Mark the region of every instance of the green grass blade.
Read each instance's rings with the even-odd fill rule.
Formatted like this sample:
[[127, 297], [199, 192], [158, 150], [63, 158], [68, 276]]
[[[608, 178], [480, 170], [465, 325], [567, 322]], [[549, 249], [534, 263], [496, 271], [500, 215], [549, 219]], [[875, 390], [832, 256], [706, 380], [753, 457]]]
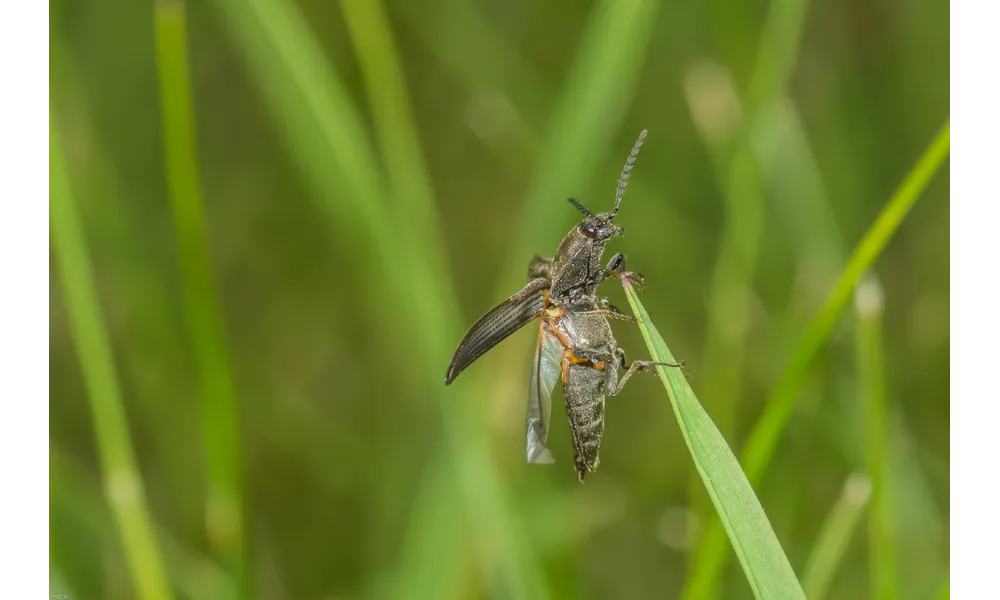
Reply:
[[809, 600], [822, 600], [826, 595], [835, 574], [843, 559], [847, 547], [853, 535], [861, 515], [868, 503], [872, 488], [870, 480], [862, 474], [852, 474], [845, 482], [842, 492], [822, 526], [819, 535], [804, 569], [802, 580], [803, 588]]
[[[415, 294], [417, 298], [444, 297], [451, 303], [447, 306], [427, 306], [427, 310], [441, 310], [450, 315], [458, 314], [450, 279], [441, 275], [447, 272], [441, 229], [437, 219], [434, 195], [424, 159], [401, 64], [396, 50], [390, 25], [381, 2], [365, 0], [346, 0], [341, 7], [363, 74], [378, 141], [385, 162], [387, 179], [396, 207], [396, 230], [408, 248], [420, 248], [427, 253], [426, 272], [412, 274], [410, 285], [417, 289], [428, 286], [438, 288]], [[427, 597], [453, 597], [461, 578], [462, 532], [449, 507], [448, 496], [463, 491], [453, 479], [458, 465], [448, 458], [448, 450], [435, 458], [422, 483], [420, 498], [414, 505], [411, 530], [404, 543], [399, 567], [393, 576], [394, 596], [411, 596], [418, 590]], [[497, 512], [506, 509], [496, 504], [497, 497], [474, 501], [481, 487], [496, 485], [484, 478], [480, 465], [473, 465], [470, 474], [476, 483], [464, 488], [473, 520], [485, 526], [497, 522]], [[519, 595], [527, 594], [526, 586], [539, 587], [539, 579], [504, 558]], [[459, 425], [450, 434], [455, 445], [464, 448], [459, 454], [468, 455], [469, 442]], [[509, 532], [494, 530], [489, 538], [502, 541], [498, 546], [512, 548]], [[443, 556], [449, 568], [440, 568]], [[532, 584], [525, 584], [525, 577], [531, 578]], [[516, 551], [512, 550], [503, 554], [513, 556]]]
[[899, 597], [897, 578], [894, 526], [895, 514], [891, 492], [893, 488], [891, 474], [888, 465], [888, 443], [890, 436], [887, 420], [887, 396], [885, 382], [882, 318], [883, 308], [882, 290], [877, 280], [873, 278], [865, 281], [860, 285], [855, 296], [856, 322], [856, 357], [865, 425], [867, 470], [872, 482], [872, 505], [868, 515], [870, 595], [880, 600], [894, 600]]
[[[944, 125], [878, 216], [857, 246], [822, 307], [807, 327], [742, 451], [741, 462], [747, 477], [753, 483], [759, 482], [770, 461], [808, 375], [812, 361], [828, 339], [860, 279], [878, 257], [910, 209], [949, 154], [950, 142], [950, 121], [946, 120]], [[693, 600], [709, 597], [728, 558], [725, 548], [725, 533], [719, 523], [713, 521], [706, 529], [693, 555], [684, 597]]]
[[[50, 443], [49, 454], [50, 481], [58, 483], [60, 492], [52, 496], [50, 510], [68, 515], [81, 526], [86, 543], [100, 544], [111, 534], [109, 530], [110, 518], [93, 478], [79, 458]], [[167, 527], [160, 523], [153, 522], [165, 562], [169, 569], [179, 597], [194, 600], [234, 600], [239, 597], [229, 573], [207, 556], [185, 544]]]
[[398, 215], [399, 231], [415, 236], [412, 241], [431, 257], [431, 262], [436, 269], [445, 266], [442, 229], [438, 220], [434, 193], [421, 148], [420, 137], [401, 62], [394, 41], [394, 37], [383, 4], [380, 0], [344, 0], [341, 7], [363, 74], [381, 153], [385, 159], [385, 169]]
[[[722, 230], [719, 238], [718, 253], [710, 280], [702, 368], [718, 375], [706, 380], [700, 396], [724, 436], [731, 436], [736, 422], [736, 400], [742, 379], [746, 337], [750, 310], [750, 290], [758, 256], [766, 202], [760, 170], [753, 155], [749, 132], [745, 132], [740, 116], [743, 111], [734, 82], [723, 67], [705, 61], [689, 69], [684, 82], [685, 95], [695, 128], [706, 147], [724, 203]], [[692, 476], [690, 498], [694, 511], [706, 514], [710, 511], [700, 480]]]
[[[434, 462], [449, 468], [462, 495], [462, 511], [449, 511], [444, 517], [473, 525], [480, 561], [490, 569], [489, 574], [521, 598], [543, 587], [532, 549], [518, 542], [518, 526], [509, 507], [499, 473], [486, 447], [489, 435], [482, 415], [485, 405], [471, 401], [469, 381], [458, 380], [443, 394], [442, 370], [461, 333], [447, 269], [435, 269], [433, 256], [423, 244], [406, 244], [412, 232], [401, 232], [387, 200], [389, 196], [361, 116], [335, 69], [326, 61], [321, 46], [296, 5], [288, 0], [215, 0], [235, 43], [244, 53], [249, 72], [268, 103], [273, 118], [288, 137], [289, 147], [306, 175], [330, 228], [344, 245], [367, 249], [354, 255], [364, 269], [379, 276], [367, 279], [362, 292], [395, 332], [399, 346], [424, 349], [414, 355], [412, 374], [426, 394], [441, 398], [446, 442]], [[383, 145], [409, 174], [397, 177], [420, 177], [416, 168], [418, 147], [396, 148], [398, 140], [383, 132]], [[364, 61], [387, 60], [385, 49], [366, 39]], [[432, 210], [430, 200], [409, 197], [400, 201], [405, 210]], [[383, 103], [385, 90], [379, 89], [372, 102]], [[387, 68], [373, 63], [364, 68]], [[453, 456], [463, 457], [456, 465]]]
[[[420, 249], [423, 260], [413, 260], [407, 274], [413, 300], [422, 304], [416, 307], [425, 319], [433, 319], [451, 327], [450, 319], [442, 319], [440, 315], [457, 315], [458, 309], [451, 280], [448, 276], [441, 226], [438, 220], [434, 193], [424, 160], [403, 71], [395, 46], [391, 29], [381, 1], [347, 0], [340, 5], [363, 73], [380, 149], [385, 161], [385, 172], [393, 205], [391, 213], [395, 225], [394, 230], [402, 248]], [[458, 333], [456, 328], [447, 329], [443, 326], [437, 329], [441, 348], [451, 344]]]
[[231, 371], [224, 325], [219, 310], [219, 300], [213, 273], [198, 172], [197, 147], [188, 66], [185, 4], [176, 0], [158, 0], [155, 4], [157, 55], [166, 177], [173, 215], [185, 306], [185, 314], [199, 380], [203, 435], [208, 466], [208, 496], [206, 500], [206, 524], [209, 541], [226, 566], [232, 569], [238, 581], [248, 584], [247, 558], [249, 554], [245, 546], [245, 497], [236, 393]]
[[[806, 598], [793, 571], [748, 480], [730, 448], [696, 398], [681, 368], [658, 366], [657, 371], [668, 395], [682, 433], [698, 472], [718, 513], [754, 594], [759, 599]], [[657, 361], [676, 362], [642, 305], [634, 288], [626, 281], [625, 291], [652, 358]]]
[[162, 600], [173, 597], [148, 511], [144, 488], [129, 437], [129, 430], [117, 380], [112, 352], [100, 307], [83, 229], [71, 191], [57, 128], [50, 114], [50, 227], [73, 339], [77, 349], [92, 414], [105, 496], [116, 522], [138, 597], [147, 600]]
[[949, 153], [950, 143], [950, 128], [948, 120], [876, 219], [856, 248], [822, 308], [807, 328], [752, 434], [743, 454], [747, 473], [753, 481], [761, 476], [772, 455], [781, 431], [787, 421], [812, 360], [829, 337], [861, 277], [875, 261]]
[[48, 518], [49, 577], [48, 581], [49, 597], [59, 594], [65, 594], [73, 597], [74, 590], [70, 589], [69, 585], [62, 573], [56, 551], [53, 545], [55, 534], [52, 527], [53, 500], [59, 497], [64, 490], [55, 474], [55, 462], [53, 454], [52, 439], [49, 438], [49, 473], [48, 482], [49, 486], [48, 509], [44, 512]]
[[415, 499], [411, 521], [416, 525], [407, 528], [407, 532], [402, 541], [400, 553], [403, 557], [399, 565], [378, 588], [370, 591], [365, 597], [373, 600], [381, 598], [460, 598], [464, 569], [468, 568], [469, 557], [463, 546], [461, 523], [450, 514], [453, 510], [453, 499], [459, 492], [453, 474], [449, 472], [450, 465], [438, 459], [428, 469], [423, 478], [419, 493]]
[[[691, 69], [694, 80], [710, 86], [701, 93], [701, 86], [688, 86], [688, 99], [697, 128], [709, 151], [720, 189], [724, 192], [724, 219], [717, 260], [711, 278], [702, 369], [716, 374], [707, 380], [701, 396], [724, 436], [731, 436], [737, 423], [738, 398], [743, 380], [753, 283], [764, 233], [767, 202], [763, 164], [755, 154], [767, 117], [781, 101], [798, 55], [799, 40], [808, 2], [804, 0], [770, 2], [760, 37], [746, 93], [739, 94], [725, 69], [707, 66]], [[704, 512], [704, 497], [697, 482], [692, 480], [691, 505], [698, 512]]]
[[[316, 191], [317, 205], [330, 222], [336, 225], [338, 238], [345, 244], [372, 248], [375, 252], [363, 252], [354, 257], [377, 272], [387, 271], [385, 278], [391, 283], [404, 273], [399, 257], [405, 255], [396, 241], [385, 204], [385, 191], [367, 132], [359, 114], [341, 80], [324, 58], [323, 51], [296, 5], [286, 0], [214, 0], [236, 48], [240, 49], [251, 78], [261, 92], [298, 165]], [[373, 301], [378, 301], [379, 285], [368, 286]]]

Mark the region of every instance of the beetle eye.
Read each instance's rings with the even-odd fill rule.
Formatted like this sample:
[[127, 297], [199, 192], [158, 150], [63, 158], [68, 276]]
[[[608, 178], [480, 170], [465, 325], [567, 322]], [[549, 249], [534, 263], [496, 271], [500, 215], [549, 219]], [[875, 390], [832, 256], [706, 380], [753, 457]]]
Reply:
[[594, 238], [597, 233], [596, 227], [592, 224], [587, 224], [582, 230], [585, 235], [589, 238]]

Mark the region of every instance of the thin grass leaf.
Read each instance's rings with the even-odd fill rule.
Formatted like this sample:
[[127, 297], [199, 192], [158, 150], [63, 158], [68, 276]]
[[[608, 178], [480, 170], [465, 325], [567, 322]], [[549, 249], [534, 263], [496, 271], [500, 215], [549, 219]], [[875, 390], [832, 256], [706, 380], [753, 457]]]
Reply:
[[[420, 248], [427, 259], [413, 264], [410, 284], [414, 299], [432, 302], [420, 311], [459, 315], [451, 280], [446, 275], [442, 230], [438, 221], [433, 190], [424, 160], [401, 62], [395, 47], [392, 31], [381, 1], [346, 0], [341, 6], [363, 73], [381, 152], [385, 159], [386, 175], [394, 202], [395, 230], [405, 248]], [[495, 568], [491, 563], [498, 559], [509, 579], [508, 591], [522, 598], [545, 593], [542, 579], [530, 562], [534, 553], [520, 541], [509, 518], [497, 478], [484, 469], [492, 458], [471, 446], [480, 445], [469, 434], [469, 429], [453, 418], [447, 421], [453, 445], [435, 460], [430, 473], [437, 473], [450, 468], [462, 475], [456, 483], [469, 501], [467, 506], [472, 522], [490, 534], [477, 536], [481, 541], [491, 540], [480, 548], [481, 568], [488, 577]], [[459, 562], [453, 569], [440, 569], [440, 558], [427, 565], [427, 547], [437, 548], [436, 556], [461, 553], [459, 531], [449, 510], [442, 512], [442, 505], [425, 502], [416, 505], [413, 529], [421, 534], [408, 540], [401, 558], [402, 569], [395, 583], [410, 594], [417, 590], [432, 597], [440, 597], [449, 586], [456, 586], [460, 580]], [[422, 494], [439, 495], [441, 475], [427, 478]], [[468, 393], [470, 407], [486, 394]], [[432, 576], [439, 584], [428, 586], [424, 581]], [[448, 453], [461, 457], [457, 463]], [[463, 390], [464, 382], [455, 390]]]
[[802, 579], [803, 588], [809, 600], [822, 600], [826, 595], [830, 585], [844, 557], [846, 550], [871, 494], [871, 481], [864, 475], [856, 473], [846, 479], [840, 495], [823, 524], [806, 564]]
[[55, 457], [51, 439], [49, 439], [49, 475], [48, 479], [49, 489], [48, 508], [45, 512], [48, 522], [48, 531], [49, 569], [48, 586], [50, 598], [58, 594], [64, 594], [74, 598], [76, 593], [71, 588], [63, 575], [57, 554], [53, 545], [55, 534], [52, 528], [53, 499], [58, 498], [63, 489], [58, 478], [55, 474]]
[[61, 142], [55, 122], [50, 113], [49, 138], [50, 168], [50, 226], [72, 337], [77, 349], [93, 420], [104, 494], [114, 516], [138, 597], [147, 600], [164, 600], [173, 597], [148, 510], [144, 487], [135, 459], [111, 350], [98, 298], [93, 271], [81, 223], [68, 180]]
[[462, 523], [453, 517], [453, 499], [459, 492], [450, 466], [441, 460], [436, 460], [429, 467], [423, 478], [419, 492], [414, 501], [413, 515], [410, 520], [414, 525], [410, 526], [402, 540], [400, 565], [388, 576], [387, 581], [377, 580], [375, 588], [367, 591], [365, 597], [374, 600], [385, 598], [460, 598], [464, 574], [470, 559], [463, 545]]
[[408, 280], [413, 301], [429, 303], [417, 308], [422, 315], [440, 322], [441, 349], [451, 343], [458, 330], [450, 316], [458, 314], [458, 305], [451, 280], [447, 275], [442, 229], [438, 217], [434, 192], [424, 159], [402, 66], [394, 42], [394, 37], [382, 3], [377, 0], [345, 0], [341, 7], [362, 71], [371, 108], [379, 147], [385, 163], [385, 176], [393, 203], [389, 218], [394, 218], [394, 233], [401, 241], [399, 246], [408, 249], [422, 259], [411, 261]]
[[219, 300], [212, 268], [198, 170], [197, 148], [188, 67], [185, 4], [175, 0], [158, 0], [155, 4], [157, 54], [166, 177], [173, 215], [185, 306], [185, 314], [199, 379], [203, 434], [208, 467], [208, 496], [206, 502], [206, 523], [209, 542], [242, 584], [249, 586], [248, 562], [249, 556], [244, 529], [246, 494], [244, 487], [238, 412], [224, 325], [219, 310]]
[[[87, 542], [101, 544], [109, 535], [110, 516], [102, 502], [99, 488], [81, 460], [57, 446], [50, 444], [50, 481], [58, 484], [61, 493], [53, 495], [51, 510], [63, 512], [79, 524], [84, 532]], [[193, 600], [235, 600], [240, 597], [230, 574], [212, 559], [178, 539], [175, 533], [161, 523], [153, 523], [162, 551], [163, 556], [177, 590], [178, 597]]]
[[[545, 218], [565, 209], [564, 199], [572, 181], [578, 186], [600, 155], [601, 144], [615, 131], [614, 120], [607, 117], [624, 111], [631, 87], [641, 65], [655, 5], [651, 0], [643, 0], [622, 6], [606, 1], [594, 11], [579, 55], [575, 61], [569, 83], [555, 112], [555, 121], [540, 161], [534, 191], [529, 193], [522, 213], [521, 248], [512, 254], [510, 263], [502, 273], [499, 297], [509, 295], [503, 290], [522, 278], [526, 262], [535, 249], [533, 240], [545, 237], [535, 233], [541, 228], [556, 228], [561, 220]], [[482, 509], [503, 493], [494, 482], [484, 480], [475, 464], [480, 448], [459, 453], [458, 464], [466, 474], [461, 481], [468, 494], [482, 499], [473, 505]], [[378, 49], [358, 43], [364, 69], [374, 69], [376, 59], [391, 60], [385, 49]], [[369, 83], [376, 120], [390, 120], [391, 115], [379, 117], [380, 105], [395, 102], [394, 95]], [[526, 566], [520, 569], [523, 581], [517, 586], [531, 594], [542, 593], [541, 581], [534, 569]], [[480, 402], [490, 395], [494, 386], [485, 374], [471, 379], [476, 393], [466, 393]], [[359, 26], [365, 16], [357, 6], [344, 5], [349, 25], [357, 38], [364, 30]], [[378, 126], [387, 156], [387, 163], [404, 159], [399, 155], [391, 155], [391, 132], [384, 122]], [[523, 550], [516, 553], [522, 563], [530, 563], [530, 548], [525, 548], [522, 539], [515, 535], [505, 545], [518, 544]], [[512, 535], [486, 517], [475, 516], [475, 521], [481, 525], [495, 527], [497, 539]], [[436, 521], [432, 512], [415, 516], [416, 523]], [[368, 13], [368, 24], [376, 23]], [[427, 544], [422, 542], [412, 546], [418, 548]], [[454, 435], [467, 435], [464, 429]], [[378, 40], [365, 40], [367, 45]]]
[[434, 192], [425, 162], [404, 72], [383, 3], [379, 0], [345, 0], [340, 4], [363, 74], [380, 150], [385, 159], [385, 170], [397, 215], [397, 231], [412, 238], [410, 242], [427, 254], [434, 269], [446, 268], [442, 229], [438, 219]]
[[[698, 472], [718, 513], [754, 594], [757, 599], [792, 599], [805, 597], [792, 569], [750, 484], [730, 448], [698, 401], [681, 368], [658, 366], [657, 371], [667, 393], [682, 433]], [[676, 362], [640, 301], [632, 285], [625, 281], [625, 291], [651, 356], [655, 361]]]
[[[234, 45], [241, 50], [250, 75], [267, 103], [273, 118], [287, 138], [287, 146], [316, 192], [317, 206], [335, 227], [338, 238], [346, 245], [373, 249], [352, 257], [374, 272], [385, 272], [386, 283], [405, 281], [403, 267], [399, 258], [406, 255], [396, 241], [385, 204], [386, 196], [370, 141], [360, 116], [341, 80], [325, 59], [321, 48], [296, 5], [286, 0], [214, 0]], [[369, 285], [370, 299], [377, 304], [384, 287]]]
[[[748, 479], [754, 484], [760, 481], [770, 461], [808, 375], [814, 358], [829, 338], [854, 289], [863, 275], [876, 260], [906, 215], [949, 154], [950, 142], [950, 119], [944, 125], [877, 217], [856, 248], [822, 307], [807, 327], [776, 387], [750, 435], [741, 455], [741, 463]], [[720, 573], [728, 559], [723, 528], [716, 520], [708, 525], [693, 555], [688, 580], [683, 597], [693, 600], [711, 597]]]
[[[385, 183], [362, 119], [339, 76], [323, 56], [322, 49], [297, 6], [287, 0], [216, 0], [237, 45], [244, 51], [248, 67], [269, 104], [274, 119], [288, 135], [289, 146], [316, 192], [319, 205], [338, 239], [367, 250], [353, 255], [370, 272], [380, 275], [365, 282], [363, 288], [376, 312], [391, 322], [400, 346], [423, 349], [413, 355], [412, 375], [428, 394], [441, 398], [446, 442], [434, 462], [452, 470], [463, 499], [463, 511], [448, 511], [445, 518], [466, 520], [475, 527], [477, 550], [489, 577], [502, 583], [511, 596], [528, 597], [545, 589], [531, 548], [518, 542], [518, 526], [510, 511], [499, 474], [485, 446], [489, 436], [483, 416], [484, 402], [469, 402], [471, 381], [455, 381], [449, 394], [441, 394], [441, 373], [460, 333], [452, 283], [445, 268], [434, 268], [433, 250], [421, 243], [407, 243], [413, 233], [401, 230], [389, 204]], [[398, 148], [382, 122], [383, 150], [411, 176], [420, 177], [416, 147]], [[365, 40], [365, 61], [388, 61], [383, 40]], [[408, 210], [433, 211], [430, 199], [404, 198]], [[386, 90], [372, 88], [373, 100], [381, 106]], [[372, 62], [367, 68], [388, 68]]]
[[860, 284], [855, 296], [856, 324], [856, 356], [861, 400], [863, 404], [867, 469], [872, 482], [872, 505], [868, 514], [870, 595], [880, 600], [894, 600], [899, 597], [894, 528], [895, 514], [891, 492], [893, 488], [888, 452], [889, 430], [887, 420], [887, 396], [885, 384], [884, 352], [882, 342], [883, 293], [878, 280], [873, 277]]
[[[724, 191], [724, 223], [717, 261], [712, 273], [708, 306], [703, 368], [715, 375], [707, 380], [701, 395], [724, 435], [731, 436], [737, 422], [737, 400], [743, 379], [752, 287], [764, 232], [766, 203], [764, 166], [754, 152], [762, 133], [768, 131], [762, 126], [767, 117], [786, 94], [786, 85], [797, 59], [799, 41], [808, 1], [794, 0], [787, 2], [771, 2], [760, 36], [749, 83], [744, 94], [739, 94], [725, 69], [702, 69], [708, 77], [702, 80], [710, 86], [702, 94], [689, 93], [689, 103], [704, 105], [691, 107], [699, 131], [709, 150], [720, 189]], [[704, 497], [697, 482], [692, 481], [691, 503], [696, 512], [703, 512]], [[696, 591], [698, 599], [711, 593], [706, 590]], [[721, 100], [725, 109], [718, 115]]]
[[[726, 69], [709, 62], [701, 62], [689, 69], [684, 82], [685, 95], [694, 125], [707, 149], [724, 202], [722, 231], [719, 237], [718, 255], [710, 279], [703, 358], [701, 364], [704, 370], [718, 374], [706, 381], [701, 393], [702, 400], [724, 436], [732, 435], [736, 420], [736, 400], [741, 381], [749, 314], [750, 286], [756, 266], [765, 208], [762, 178], [752, 153], [749, 135], [742, 131], [741, 115], [743, 111], [735, 85]], [[689, 498], [694, 511], [705, 515], [711, 510], [700, 480], [693, 473]]]
[[935, 482], [947, 478], [937, 479], [949, 466], [946, 458], [936, 476], [930, 470], [935, 459], [929, 457], [925, 443], [912, 428], [909, 409], [895, 403], [886, 407], [888, 466], [893, 486], [900, 492], [892, 495], [892, 527], [899, 566], [907, 565], [905, 576], [898, 577], [899, 597], [907, 599], [918, 596], [940, 584], [948, 574], [949, 558], [949, 510], [935, 490]]
[[949, 120], [948, 120], [881, 212], [858, 245], [824, 305], [808, 327], [794, 353], [789, 365], [772, 394], [762, 415], [749, 439], [743, 455], [747, 473], [754, 480], [762, 475], [772, 455], [780, 433], [794, 405], [812, 360], [829, 337], [861, 277], [875, 261], [949, 153], [950, 135]]

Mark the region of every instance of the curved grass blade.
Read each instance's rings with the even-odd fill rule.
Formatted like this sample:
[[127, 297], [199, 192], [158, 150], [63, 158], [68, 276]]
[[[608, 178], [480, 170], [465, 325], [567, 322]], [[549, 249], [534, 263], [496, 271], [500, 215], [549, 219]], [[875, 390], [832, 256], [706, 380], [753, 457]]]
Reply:
[[[878, 257], [906, 215], [950, 153], [950, 119], [946, 119], [942, 128], [883, 209], [856, 248], [822, 307], [810, 323], [797, 346], [789, 363], [753, 429], [741, 454], [741, 463], [750, 482], [755, 483], [760, 480], [770, 461], [808, 375], [813, 360], [830, 336], [860, 279]], [[693, 600], [712, 597], [727, 557], [722, 527], [714, 519], [706, 529], [693, 555], [688, 578], [682, 597]]]
[[[698, 472], [719, 515], [755, 596], [760, 599], [805, 599], [803, 591], [748, 480], [727, 443], [700, 404], [681, 370], [657, 366], [657, 372], [666, 390], [682, 433]], [[626, 280], [623, 286], [652, 358], [656, 361], [676, 362], [654, 325], [631, 284]]]
[[243, 479], [239, 418], [236, 395], [216, 284], [212, 269], [198, 169], [197, 150], [187, 54], [186, 9], [183, 1], [159, 0], [154, 4], [165, 165], [185, 301], [185, 315], [198, 373], [203, 434], [207, 461], [208, 489], [206, 504], [207, 535], [214, 549], [249, 593], [249, 549], [246, 544], [246, 492]]
[[144, 487], [134, 454], [110, 345], [101, 311], [83, 228], [72, 195], [58, 131], [50, 113], [50, 227], [73, 340], [76, 346], [92, 415], [105, 498], [114, 517], [136, 589], [136, 597], [146, 600], [170, 599], [172, 594], [148, 510]]

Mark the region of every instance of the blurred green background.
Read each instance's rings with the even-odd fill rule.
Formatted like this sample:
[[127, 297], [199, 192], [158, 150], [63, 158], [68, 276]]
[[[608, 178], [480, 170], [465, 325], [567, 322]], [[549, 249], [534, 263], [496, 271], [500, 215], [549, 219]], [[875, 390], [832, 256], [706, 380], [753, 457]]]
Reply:
[[[524, 407], [535, 332], [530, 326], [484, 357], [446, 389], [441, 380], [464, 328], [522, 285], [532, 254], [550, 255], [579, 216], [565, 199], [574, 196], [595, 211], [610, 208], [620, 168], [638, 131], [650, 129], [617, 221], [629, 232], [611, 243], [649, 282], [643, 301], [675, 354], [686, 361], [695, 393], [738, 453], [852, 249], [949, 115], [949, 5], [930, 1], [621, 2], [216, 0], [195, 2], [50, 2], [50, 97], [54, 244], [50, 304], [50, 591], [84, 599], [148, 597], [305, 599], [396, 598], [691, 598], [691, 562], [711, 513], [664, 393], [653, 377], [639, 376], [609, 404], [600, 470], [578, 484], [562, 407], [554, 409], [554, 467], [524, 464]], [[768, 470], [755, 488], [789, 559], [812, 598], [937, 598], [947, 583], [949, 552], [949, 202], [946, 164], [906, 218], [807, 374]], [[726, 545], [727, 565], [709, 580], [720, 598], [750, 598], [750, 588]], [[617, 338], [633, 359], [647, 356], [639, 331], [627, 323], [614, 323]], [[100, 310], [87, 310], [87, 255], [71, 234], [79, 216]], [[616, 283], [601, 288], [621, 307], [627, 304]]]

